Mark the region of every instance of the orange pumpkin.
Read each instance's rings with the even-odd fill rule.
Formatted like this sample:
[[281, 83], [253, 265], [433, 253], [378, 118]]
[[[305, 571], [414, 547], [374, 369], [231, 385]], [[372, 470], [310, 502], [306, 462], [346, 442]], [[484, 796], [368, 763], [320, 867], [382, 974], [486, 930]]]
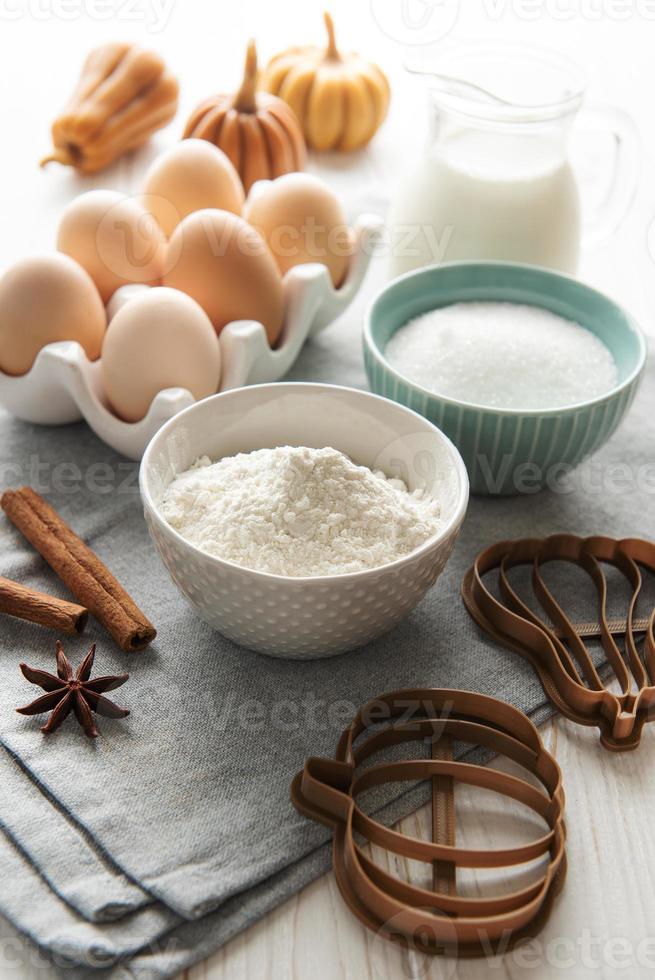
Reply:
[[185, 127], [183, 138], [201, 138], [213, 143], [227, 155], [237, 170], [247, 191], [254, 182], [261, 179], [272, 179], [286, 173], [303, 169], [306, 155], [303, 134], [295, 114], [283, 100], [267, 93], [257, 91], [257, 56], [255, 44], [252, 40], [248, 46], [242, 85], [235, 95], [215, 95], [201, 102], [192, 113]]

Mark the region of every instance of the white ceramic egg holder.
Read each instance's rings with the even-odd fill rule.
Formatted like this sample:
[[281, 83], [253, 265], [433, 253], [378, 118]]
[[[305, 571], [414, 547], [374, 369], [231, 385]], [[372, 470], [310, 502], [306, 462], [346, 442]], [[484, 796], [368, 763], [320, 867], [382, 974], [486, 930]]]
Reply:
[[[138, 460], [153, 436], [162, 424], [196, 400], [187, 389], [177, 388], [163, 390], [154, 398], [144, 419], [136, 423], [123, 422], [110, 409], [102, 385], [100, 361], [90, 362], [78, 342], [67, 341], [50, 344], [40, 351], [31, 370], [26, 375], [15, 377], [0, 373], [0, 404], [19, 419], [42, 425], [64, 425], [84, 419], [100, 439], [127, 457]], [[327, 327], [344, 311], [359, 290], [382, 230], [381, 220], [376, 215], [361, 215], [354, 227], [354, 250], [347, 276], [340, 288], [335, 290], [325, 266], [315, 263], [294, 267], [284, 278], [285, 304], [285, 323], [278, 347], [270, 349], [263, 325], [255, 321], [234, 321], [225, 327], [219, 337], [222, 359], [220, 392], [246, 385], [278, 381], [291, 368], [307, 338]], [[130, 298], [151, 287], [143, 285], [126, 285], [115, 293], [107, 308], [109, 321]]]

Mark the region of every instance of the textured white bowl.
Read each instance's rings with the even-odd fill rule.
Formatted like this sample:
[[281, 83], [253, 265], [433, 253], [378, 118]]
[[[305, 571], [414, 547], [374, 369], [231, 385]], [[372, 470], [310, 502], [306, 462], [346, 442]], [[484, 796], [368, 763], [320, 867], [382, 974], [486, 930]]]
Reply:
[[[214, 396], [190, 407], [165, 424], [148, 445], [141, 464], [140, 484], [145, 516], [155, 545], [178, 589], [201, 618], [237, 644], [272, 656], [311, 659], [338, 654], [367, 643], [393, 627], [413, 609], [445, 568], [465, 514], [468, 500], [468, 480], [463, 461], [453, 444], [432, 424], [409, 409], [368, 392], [330, 385], [277, 383], [243, 388]], [[183, 539], [163, 518], [159, 509], [167, 486], [202, 454], [216, 460], [229, 455], [282, 445], [338, 448], [359, 464], [403, 477], [411, 489], [423, 486], [442, 503], [442, 529], [408, 556], [372, 570], [326, 577], [286, 577], [250, 570], [204, 553]]]

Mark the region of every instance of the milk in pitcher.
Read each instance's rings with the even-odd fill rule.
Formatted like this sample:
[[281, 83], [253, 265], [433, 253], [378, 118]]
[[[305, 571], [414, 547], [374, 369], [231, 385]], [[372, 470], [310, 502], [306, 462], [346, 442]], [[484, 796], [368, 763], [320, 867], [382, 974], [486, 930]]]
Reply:
[[584, 78], [578, 68], [555, 53], [519, 45], [495, 44], [489, 45], [455, 46], [449, 55], [442, 53], [419, 67], [407, 67], [428, 79], [431, 115], [432, 135], [413, 172], [408, 172], [394, 196], [389, 216], [390, 273], [394, 276], [426, 265], [458, 260], [520, 261], [574, 274], [577, 269], [581, 236], [580, 204], [577, 183], [568, 156], [568, 137], [584, 98]]
[[429, 264], [468, 259], [506, 260], [535, 264], [571, 273], [577, 269], [580, 243], [580, 202], [575, 176], [558, 140], [538, 134], [495, 133], [464, 127], [451, 129], [450, 133], [430, 146], [418, 170], [405, 181], [391, 210], [389, 222], [391, 237], [390, 275], [395, 276]]

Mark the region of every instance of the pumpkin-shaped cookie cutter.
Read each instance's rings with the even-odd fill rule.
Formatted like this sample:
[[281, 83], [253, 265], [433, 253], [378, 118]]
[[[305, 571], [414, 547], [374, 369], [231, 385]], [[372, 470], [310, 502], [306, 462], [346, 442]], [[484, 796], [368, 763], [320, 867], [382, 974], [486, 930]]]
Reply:
[[[634, 749], [638, 745], [644, 724], [655, 717], [655, 608], [646, 619], [635, 617], [643, 582], [641, 567], [655, 574], [655, 544], [641, 539], [614, 539], [602, 536], [583, 538], [569, 534], [559, 534], [543, 539], [524, 539], [497, 543], [480, 554], [463, 580], [462, 593], [466, 607], [479, 626], [495, 640], [525, 657], [537, 671], [546, 695], [565, 716], [582, 725], [599, 727], [602, 746], [614, 751]], [[543, 565], [556, 560], [574, 563], [589, 575], [597, 594], [597, 622], [573, 623], [545, 584], [542, 574]], [[624, 577], [632, 591], [625, 619], [608, 619], [608, 586], [602, 564], [614, 566]], [[549, 621], [544, 621], [519, 596], [509, 582], [509, 570], [519, 565], [532, 565], [532, 588]], [[591, 657], [584, 638], [599, 638], [612, 674], [604, 680]], [[491, 593], [484, 579], [496, 572], [500, 600]], [[621, 694], [616, 694], [607, 687], [611, 680], [618, 683]], [[644, 634], [641, 654], [635, 637]], [[624, 635], [623, 651], [615, 639]]]
[[[423, 953], [482, 957], [513, 944], [541, 928], [564, 881], [566, 866], [563, 814], [564, 799], [560, 769], [541, 741], [538, 731], [525, 714], [507, 703], [473, 692], [444, 689], [412, 689], [385, 694], [364, 706], [340, 738], [335, 759], [310, 758], [292, 783], [291, 796], [295, 808], [305, 816], [333, 828], [333, 867], [340, 892], [348, 907], [367, 927], [386, 938]], [[544, 820], [548, 831], [535, 841], [516, 847], [491, 850], [462, 848], [455, 843], [454, 785], [459, 782], [490, 790], [525, 804]], [[373, 819], [361, 807], [358, 796], [365, 791], [390, 782], [419, 781], [431, 782], [433, 841], [406, 836]], [[504, 868], [516, 866], [542, 858], [537, 878], [519, 889], [497, 896], [465, 896], [457, 893], [456, 868]], [[378, 866], [359, 841], [363, 839], [396, 855], [431, 866], [432, 888], [417, 887]], [[500, 753], [530, 772], [540, 784], [451, 756], [453, 740]], [[426, 758], [371, 763], [377, 752], [412, 741], [426, 743]]]

